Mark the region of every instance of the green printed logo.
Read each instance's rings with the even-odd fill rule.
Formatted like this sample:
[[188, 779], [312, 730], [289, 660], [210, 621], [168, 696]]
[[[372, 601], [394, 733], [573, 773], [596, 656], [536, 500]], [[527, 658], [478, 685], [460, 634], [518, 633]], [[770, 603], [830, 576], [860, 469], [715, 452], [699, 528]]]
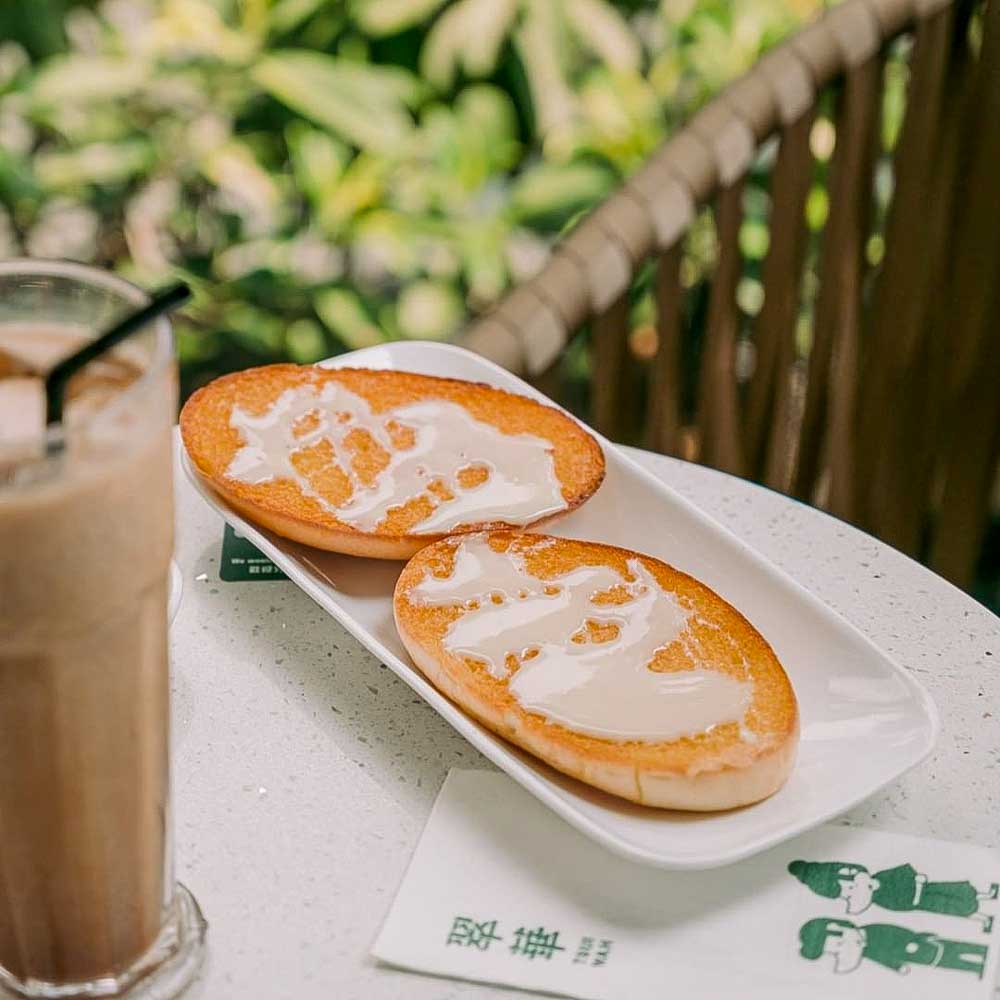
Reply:
[[[560, 931], [548, 931], [544, 926], [531, 927], [519, 926], [514, 932], [507, 952], [511, 955], [531, 959], [539, 958], [550, 960], [568, 950], [560, 942]], [[454, 917], [446, 939], [446, 945], [465, 947], [485, 951], [495, 942], [501, 942], [505, 939], [498, 932], [498, 919], [480, 921], [472, 917], [460, 915]], [[583, 936], [577, 948], [572, 963], [599, 967], [604, 966], [609, 960], [614, 941], [608, 939]]]
[[516, 930], [514, 943], [510, 946], [510, 950], [513, 954], [522, 955], [530, 959], [540, 957], [550, 960], [556, 952], [562, 952], [566, 949], [558, 944], [559, 932], [547, 932], [543, 926], [532, 929], [527, 929], [520, 927]]
[[446, 942], [449, 945], [459, 945], [469, 947], [474, 947], [482, 951], [487, 950], [492, 942], [504, 940], [496, 934], [497, 920], [478, 922], [470, 918], [462, 916], [456, 916]]
[[587, 964], [597, 967], [605, 965], [608, 960], [613, 942], [608, 939], [601, 939], [595, 943], [595, 939], [591, 937], [582, 937], [573, 961], [574, 964]]
[[916, 965], [970, 972], [982, 979], [988, 956], [988, 947], [983, 944], [944, 938], [932, 933], [914, 932], [894, 924], [871, 924], [860, 926], [846, 920], [821, 917], [809, 921], [801, 927], [799, 934], [801, 957], [815, 961], [826, 955], [832, 958], [834, 971], [841, 974], [853, 971], [866, 959], [905, 975]]
[[248, 540], [236, 532], [230, 525], [225, 525], [220, 566], [220, 577], [223, 581], [232, 582], [287, 579], [286, 575]]
[[895, 912], [917, 911], [968, 918], [979, 922], [984, 933], [991, 933], [994, 916], [979, 912], [982, 901], [997, 899], [1000, 887], [996, 882], [981, 890], [969, 881], [940, 882], [931, 880], [906, 863], [870, 874], [863, 865], [839, 862], [816, 862], [797, 860], [789, 863], [788, 872], [819, 896], [844, 901], [846, 913], [852, 915], [862, 913], [872, 905]]

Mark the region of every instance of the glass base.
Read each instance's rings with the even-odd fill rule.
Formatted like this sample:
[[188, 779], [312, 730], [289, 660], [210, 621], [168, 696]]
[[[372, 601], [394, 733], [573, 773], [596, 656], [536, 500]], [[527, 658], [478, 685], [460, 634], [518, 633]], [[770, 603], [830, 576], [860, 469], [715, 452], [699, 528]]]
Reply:
[[120, 974], [77, 984], [54, 983], [33, 979], [22, 981], [16, 979], [0, 966], [0, 998], [28, 998], [32, 1000], [89, 1000], [93, 998], [121, 998], [125, 1000], [174, 1000], [191, 983], [202, 962], [207, 924], [193, 895], [178, 882], [164, 924], [155, 942], [131, 967]]

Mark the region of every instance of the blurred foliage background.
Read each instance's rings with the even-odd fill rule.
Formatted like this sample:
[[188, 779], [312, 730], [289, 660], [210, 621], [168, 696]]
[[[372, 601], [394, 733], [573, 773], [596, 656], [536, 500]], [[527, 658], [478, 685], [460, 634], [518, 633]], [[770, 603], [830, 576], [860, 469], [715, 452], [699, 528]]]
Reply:
[[[698, 107], [820, 7], [823, 0], [292, 0], [13, 0], [6, 0], [0, 17], [0, 255], [63, 257], [98, 263], [151, 288], [177, 275], [191, 283], [196, 298], [177, 323], [184, 394], [221, 372], [280, 359], [305, 362], [391, 338], [448, 338], [513, 284], [538, 270], [559, 233], [610, 190]], [[741, 245], [752, 263], [767, 252], [766, 177], [749, 186]], [[712, 263], [712, 233], [695, 233], [686, 265], [691, 284]], [[751, 270], [740, 287], [741, 306], [752, 315], [763, 296]], [[810, 224], [818, 229], [826, 213], [821, 176], [810, 200]], [[815, 142], [833, 147], [832, 127]], [[639, 297], [635, 325], [642, 330], [643, 302]]]
[[[831, 0], [91, 0], [0, 0], [0, 258], [21, 255], [69, 258], [106, 266], [149, 288], [181, 276], [196, 297], [177, 319], [183, 396], [225, 371], [285, 359], [303, 363], [393, 338], [447, 339], [545, 262], [555, 240], [721, 88]], [[775, 149], [768, 143], [747, 180], [740, 244], [745, 263], [736, 298], [748, 323], [764, 302], [759, 267], [768, 249], [769, 175]], [[836, 140], [831, 107], [823, 105], [810, 136], [817, 169], [807, 203], [808, 246], [797, 341], [801, 362], [808, 358], [820, 233], [827, 216], [826, 171]], [[892, 193], [891, 152], [902, 121], [908, 70], [899, 50], [887, 62], [873, 234], [865, 251], [876, 269], [883, 255], [881, 228]], [[692, 226], [682, 267], [690, 333], [684, 349], [694, 360], [716, 245], [708, 212]], [[653, 355], [656, 335], [646, 273], [634, 288], [629, 345], [639, 359]], [[589, 361], [585, 329], [569, 347], [561, 368], [572, 408], [586, 412]], [[1000, 606], [1000, 530], [990, 532], [976, 596]], [[753, 370], [753, 339], [742, 338], [737, 373]], [[684, 364], [690, 397], [696, 364]]]

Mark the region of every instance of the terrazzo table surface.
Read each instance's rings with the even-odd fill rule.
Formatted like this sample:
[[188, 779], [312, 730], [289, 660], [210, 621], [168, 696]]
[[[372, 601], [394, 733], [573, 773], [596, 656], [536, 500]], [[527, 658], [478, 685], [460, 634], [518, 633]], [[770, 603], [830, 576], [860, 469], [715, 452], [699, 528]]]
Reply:
[[[197, 895], [209, 922], [209, 958], [190, 997], [208, 1000], [428, 1000], [515, 997], [527, 994], [419, 976], [379, 966], [368, 955], [444, 777], [451, 767], [494, 767], [289, 581], [222, 582], [218, 575], [223, 523], [176, 470], [178, 534], [176, 556], [185, 581], [181, 605], [172, 629], [175, 829], [178, 875]], [[868, 634], [927, 687], [942, 713], [942, 735], [933, 756], [898, 782], [846, 815], [845, 821], [876, 828], [1000, 846], [1000, 619], [929, 571], [850, 526], [756, 486], [677, 460], [635, 451], [642, 464], [772, 560]]]

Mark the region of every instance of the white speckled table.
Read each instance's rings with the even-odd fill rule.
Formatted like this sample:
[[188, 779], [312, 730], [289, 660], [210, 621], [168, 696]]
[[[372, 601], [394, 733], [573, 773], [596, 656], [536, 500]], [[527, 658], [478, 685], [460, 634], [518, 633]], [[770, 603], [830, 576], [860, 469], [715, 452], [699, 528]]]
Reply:
[[[176, 557], [184, 578], [184, 595], [172, 630], [175, 817], [179, 877], [195, 892], [210, 923], [210, 955], [191, 1000], [439, 1000], [527, 995], [413, 975], [378, 966], [367, 956], [440, 786], [450, 767], [493, 767], [290, 581], [221, 582], [218, 574], [223, 525], [177, 471], [178, 531]], [[643, 464], [793, 575], [870, 636], [925, 683], [941, 710], [943, 732], [931, 759], [845, 817], [848, 823], [1000, 846], [1000, 618], [921, 566], [847, 525], [764, 489], [677, 460], [636, 452]]]

